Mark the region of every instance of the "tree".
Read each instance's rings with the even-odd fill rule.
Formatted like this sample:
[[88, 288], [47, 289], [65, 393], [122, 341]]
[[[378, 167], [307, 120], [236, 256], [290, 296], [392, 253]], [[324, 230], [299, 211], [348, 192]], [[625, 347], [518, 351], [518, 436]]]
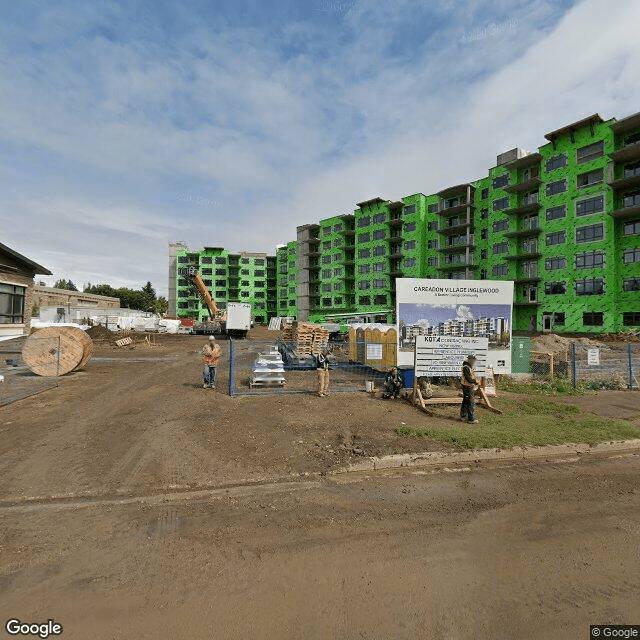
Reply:
[[70, 280], [60, 279], [55, 282], [54, 287], [57, 288], [74, 291], [78, 291], [76, 285]]
[[155, 312], [159, 314], [163, 314], [167, 313], [168, 309], [168, 304], [167, 300], [163, 297], [159, 297], [154, 303], [154, 308]]
[[156, 292], [152, 285], [151, 281], [147, 281], [147, 282], [142, 289], [142, 292], [147, 295], [150, 299], [155, 301], [156, 299]]

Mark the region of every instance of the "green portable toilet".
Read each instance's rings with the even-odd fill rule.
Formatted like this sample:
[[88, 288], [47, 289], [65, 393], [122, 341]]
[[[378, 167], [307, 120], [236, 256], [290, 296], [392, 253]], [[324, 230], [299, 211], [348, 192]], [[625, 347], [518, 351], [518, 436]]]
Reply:
[[531, 346], [531, 339], [528, 337], [512, 337], [512, 373], [530, 373]]

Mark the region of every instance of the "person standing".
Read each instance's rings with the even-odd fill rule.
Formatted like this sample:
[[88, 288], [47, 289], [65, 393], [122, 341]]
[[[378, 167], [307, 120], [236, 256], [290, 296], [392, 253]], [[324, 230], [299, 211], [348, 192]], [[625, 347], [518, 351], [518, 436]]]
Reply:
[[321, 397], [329, 396], [329, 371], [328, 350], [325, 346], [320, 352], [317, 357], [317, 366], [319, 387], [318, 388], [318, 396]]
[[475, 354], [471, 354], [464, 362], [462, 366], [461, 377], [461, 383], [463, 394], [463, 399], [461, 407], [461, 421], [466, 421], [471, 424], [477, 424], [478, 420], [475, 417], [475, 402], [474, 395], [476, 387], [478, 383], [475, 375], [474, 366], [477, 359]]
[[208, 388], [215, 389], [216, 378], [217, 374], [217, 367], [221, 354], [221, 350], [216, 341], [214, 336], [209, 336], [209, 341], [204, 347], [202, 351], [204, 367], [203, 372], [203, 377], [204, 381], [203, 388]]

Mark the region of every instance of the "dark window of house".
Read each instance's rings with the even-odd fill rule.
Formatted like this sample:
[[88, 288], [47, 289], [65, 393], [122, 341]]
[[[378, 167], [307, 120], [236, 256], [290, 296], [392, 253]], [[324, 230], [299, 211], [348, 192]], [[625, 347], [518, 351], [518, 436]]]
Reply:
[[428, 206], [428, 212], [431, 213], [437, 213], [439, 209], [439, 207], [438, 203], [433, 203]]
[[332, 288], [331, 284], [323, 284], [322, 287], [322, 291], [325, 292], [329, 292], [333, 289]]
[[342, 268], [335, 268], [334, 271], [334, 276], [338, 276], [342, 275]]
[[22, 324], [24, 321], [24, 305], [26, 288], [21, 286], [9, 284], [0, 283], [0, 324]]
[[504, 209], [508, 208], [509, 204], [509, 197], [502, 197], [504, 198], [497, 199], [493, 201], [493, 211], [503, 210]]
[[373, 252], [375, 257], [376, 256], [380, 256], [385, 255], [386, 251], [386, 247], [384, 246], [378, 246], [376, 247], [375, 247]]
[[331, 298], [323, 298], [322, 301], [323, 306], [326, 307], [330, 307], [331, 305]]
[[623, 256], [623, 260], [625, 264], [640, 262], [640, 248], [631, 249], [625, 250]]
[[416, 230], [416, 223], [411, 222], [413, 223], [408, 223], [404, 225], [404, 231], [407, 232], [411, 232]]
[[385, 295], [376, 295], [374, 298], [374, 304], [378, 305], [382, 305], [387, 303], [387, 299]]
[[623, 232], [625, 236], [631, 235], [635, 235], [640, 234], [640, 220], [633, 220], [635, 221], [625, 222]]
[[566, 282], [562, 281], [553, 281], [545, 283], [545, 294], [549, 295], [553, 295], [566, 294]]
[[509, 184], [509, 174], [504, 174], [502, 175], [497, 177], [493, 179], [492, 185], [493, 189], [495, 189], [503, 187]]
[[202, 275], [212, 275], [213, 271], [211, 268], [205, 268], [201, 270]]
[[322, 272], [322, 277], [325, 278], [330, 278], [331, 276], [331, 269], [323, 269]]
[[427, 247], [429, 249], [437, 249], [438, 247], [439, 242], [438, 239], [428, 240]]
[[334, 303], [337, 307], [338, 306], [342, 305], [342, 297], [337, 297], [335, 298], [334, 299]]
[[404, 260], [404, 266], [407, 268], [414, 267], [416, 263], [416, 259], [414, 258], [409, 258]]
[[386, 233], [384, 229], [380, 229], [373, 232], [373, 239], [378, 240], [382, 239], [385, 237]]
[[244, 291], [240, 293], [240, 296], [244, 298], [248, 298], [249, 296], [249, 292]]
[[362, 227], [369, 226], [371, 223], [371, 217], [369, 216], [365, 216], [358, 219], [358, 227]]
[[416, 245], [416, 241], [414, 240], [409, 240], [411, 241], [406, 241], [404, 244], [404, 249], [406, 250], [410, 250], [415, 249]]
[[412, 214], [416, 212], [417, 208], [416, 204], [412, 204], [406, 206], [403, 211], [404, 215], [408, 215]]
[[225, 275], [227, 274], [226, 269], [216, 269], [215, 271], [215, 275]]
[[373, 287], [376, 288], [384, 288], [387, 286], [387, 282], [381, 279], [377, 279], [373, 281]]
[[215, 260], [215, 264], [221, 265], [226, 264], [226, 258], [222, 257], [216, 257]]
[[567, 262], [566, 257], [556, 257], [547, 259], [546, 258], [545, 265], [545, 269], [550, 271], [551, 270], [555, 270], [562, 269], [566, 268]]
[[640, 326], [640, 312], [624, 312], [623, 315], [623, 326]]
[[488, 271], [485, 269], [481, 269], [480, 275], [480, 279], [483, 280], [489, 279], [488, 278]]
[[562, 193], [566, 192], [567, 188], [567, 179], [563, 179], [558, 181], [550, 183], [546, 185], [546, 195], [551, 196]]
[[553, 324], [555, 325], [564, 326], [565, 324], [565, 313], [563, 312], [555, 312], [553, 315]]
[[550, 158], [546, 162], [546, 171], [549, 172], [559, 168], [566, 167], [567, 165], [567, 157], [566, 153], [563, 153]]
[[338, 223], [334, 225], [334, 232], [339, 232], [343, 230], [343, 225], [342, 223]]
[[330, 249], [332, 245], [331, 241], [330, 240], [328, 241], [324, 241], [322, 247], [323, 245], [323, 249], [326, 250]]
[[481, 239], [485, 240], [488, 239], [488, 228], [487, 230], [486, 228], [481, 230]]
[[384, 271], [386, 266], [385, 263], [381, 263], [383, 262], [379, 263], [375, 263], [373, 266], [373, 270], [376, 271]]
[[551, 233], [546, 235], [546, 245], [549, 246], [563, 244], [566, 242], [566, 232], [565, 230], [557, 232]]
[[604, 282], [603, 278], [586, 278], [588, 279], [577, 280], [575, 283], [575, 292], [576, 296], [593, 295], [600, 295], [604, 293]]
[[327, 255], [322, 257], [322, 262], [323, 264], [327, 264], [331, 262], [332, 258], [331, 255]]
[[549, 221], [556, 219], [564, 218], [566, 215], [566, 204], [558, 206], [549, 208], [546, 211], [546, 220]]
[[576, 152], [576, 160], [577, 164], [581, 164], [603, 156], [604, 152], [604, 141], [599, 141], [577, 149]]
[[498, 264], [500, 265], [495, 265], [492, 270], [493, 276], [506, 276], [508, 273], [508, 265], [506, 264]]
[[265, 297], [265, 293], [261, 291], [257, 291], [259, 292], [255, 292], [255, 294], [254, 294], [256, 298], [263, 298]]
[[640, 161], [635, 162], [624, 165], [623, 177], [625, 178], [632, 177], [640, 175]]
[[499, 232], [503, 231], [508, 230], [509, 224], [509, 220], [507, 218], [493, 222], [493, 231], [495, 232]]
[[247, 275], [251, 272], [247, 269], [242, 269], [241, 271], [240, 269], [240, 274], [243, 275]]
[[375, 214], [373, 217], [373, 222], [374, 224], [378, 224], [382, 223], [386, 221], [386, 213], [382, 212], [382, 213]]
[[428, 266], [433, 267], [437, 267], [438, 265], [438, 259], [437, 257], [433, 257], [428, 259]]
[[488, 210], [487, 208], [483, 208], [482, 210], [481, 208], [481, 216], [480, 216], [482, 220], [488, 219]]
[[604, 251], [600, 250], [601, 251], [594, 251], [579, 253], [575, 255], [575, 264], [577, 269], [583, 269], [603, 267], [604, 265]]
[[323, 235], [326, 236], [331, 234], [331, 227], [324, 227], [322, 230]]
[[358, 234], [358, 242], [361, 243], [366, 243], [370, 241], [370, 234], [368, 233]]
[[340, 291], [342, 288], [342, 283], [340, 282], [336, 282], [335, 284], [334, 282], [334, 287], [333, 287], [335, 291]]
[[249, 264], [250, 260], [247, 258], [242, 258], [241, 260], [241, 264]]
[[189, 261], [188, 257], [186, 256], [179, 256], [177, 260], [177, 262], [182, 264], [184, 263], [188, 263]]
[[576, 216], [582, 216], [604, 211], [604, 196], [598, 196], [577, 202], [576, 203]]
[[625, 278], [623, 282], [623, 291], [628, 292], [640, 291], [640, 277], [634, 277], [636, 278], [630, 277], [632, 278]]
[[359, 268], [359, 272], [362, 274], [366, 274], [370, 272], [370, 265], [360, 265]]
[[359, 304], [365, 306], [367, 306], [371, 304], [369, 296], [360, 296], [359, 299]]
[[581, 243], [593, 241], [602, 240], [604, 236], [604, 224], [598, 224], [582, 227], [576, 229], [576, 242]]
[[480, 253], [481, 254], [481, 258], [482, 260], [486, 260], [488, 257], [488, 253], [487, 249], [482, 249]]
[[226, 281], [224, 280], [216, 280], [216, 287], [225, 287], [226, 285]]
[[257, 266], [264, 266], [264, 259], [262, 258], [255, 258], [254, 260], [254, 264]]
[[482, 200], [486, 200], [488, 198], [489, 194], [489, 189], [487, 188], [483, 188], [481, 192], [481, 198]]
[[504, 242], [506, 243], [498, 243], [493, 245], [493, 253], [494, 255], [508, 252], [508, 243]]
[[583, 326], [602, 326], [604, 322], [604, 316], [603, 312], [583, 312]]
[[437, 221], [433, 221], [429, 223], [428, 228], [429, 231], [437, 231], [438, 229], [438, 223]]
[[334, 254], [333, 259], [335, 261], [342, 261], [344, 256], [343, 255], [340, 251], [339, 253]]
[[370, 288], [370, 281], [368, 281], [364, 280], [366, 281], [362, 281], [359, 283], [359, 287], [361, 290], [365, 290]]
[[583, 173], [577, 176], [577, 187], [583, 187], [588, 186], [599, 183], [603, 181], [603, 169], [597, 169], [592, 171]]

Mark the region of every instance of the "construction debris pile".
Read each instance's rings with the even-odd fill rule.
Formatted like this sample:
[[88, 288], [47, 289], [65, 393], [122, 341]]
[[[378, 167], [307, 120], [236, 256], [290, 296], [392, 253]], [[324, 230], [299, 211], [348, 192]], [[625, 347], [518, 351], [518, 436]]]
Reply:
[[295, 342], [296, 344], [294, 348], [298, 355], [318, 355], [327, 345], [329, 338], [329, 331], [320, 325], [304, 322], [295, 322], [285, 325], [281, 332], [281, 338], [286, 342]]

